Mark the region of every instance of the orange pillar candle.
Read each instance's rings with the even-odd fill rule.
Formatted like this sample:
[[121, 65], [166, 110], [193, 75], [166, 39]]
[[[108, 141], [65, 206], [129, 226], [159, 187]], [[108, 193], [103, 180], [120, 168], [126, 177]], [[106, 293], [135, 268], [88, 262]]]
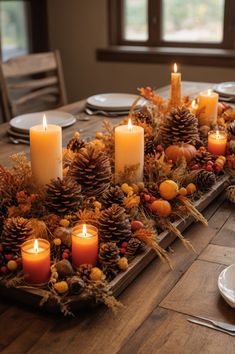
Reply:
[[45, 283], [49, 280], [50, 276], [50, 245], [48, 241], [43, 239], [30, 239], [23, 243], [21, 249], [23, 270], [27, 282], [31, 284], [40, 284]]
[[177, 65], [175, 62], [174, 67], [174, 72], [171, 73], [171, 97], [170, 102], [171, 106], [175, 107], [181, 105], [181, 73], [177, 72]]
[[47, 125], [46, 117], [44, 114], [43, 119], [43, 124], [41, 125], [34, 126], [30, 128], [30, 151], [31, 161], [32, 173], [35, 179], [38, 183], [43, 185], [49, 183], [51, 179], [55, 179], [58, 177], [62, 179], [63, 172], [62, 167], [62, 131], [60, 126], [51, 124]]
[[221, 131], [218, 130], [214, 131], [210, 131], [208, 134], [208, 151], [216, 155], [225, 155], [227, 140], [227, 135], [225, 131]]
[[91, 225], [87, 224], [78, 224], [73, 228], [72, 233], [72, 258], [73, 266], [76, 268], [83, 264], [91, 264], [94, 266], [96, 265], [98, 254], [98, 232], [97, 228]]
[[206, 125], [210, 126], [212, 124], [216, 124], [217, 120], [218, 106], [218, 94], [209, 89], [208, 91], [202, 92], [199, 94], [198, 101], [198, 108], [201, 112], [198, 118], [199, 122], [199, 125]]
[[141, 127], [136, 125], [132, 125], [130, 118], [127, 125], [121, 125], [115, 128], [115, 169], [116, 181], [122, 182], [128, 182], [122, 180], [122, 176], [126, 169], [130, 168], [133, 166], [136, 168], [132, 172], [130, 179], [131, 182], [141, 182], [143, 179], [144, 155], [144, 129]]

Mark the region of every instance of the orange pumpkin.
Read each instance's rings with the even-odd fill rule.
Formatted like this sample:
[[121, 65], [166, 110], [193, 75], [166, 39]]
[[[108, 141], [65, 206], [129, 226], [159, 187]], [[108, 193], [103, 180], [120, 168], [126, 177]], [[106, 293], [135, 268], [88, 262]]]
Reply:
[[162, 182], [161, 183], [159, 187], [159, 192], [161, 196], [161, 197], [167, 200], [171, 200], [175, 198], [177, 196], [178, 192], [178, 187], [177, 183], [172, 180], [166, 180]]
[[185, 158], [187, 162], [190, 162], [196, 154], [197, 150], [196, 149], [193, 145], [185, 143], [181, 143], [181, 144], [170, 145], [165, 151], [165, 153], [168, 159], [173, 161], [174, 162], [175, 162], [179, 160], [183, 157]]
[[167, 217], [171, 214], [172, 210], [171, 204], [168, 201], [159, 199], [160, 200], [156, 200], [151, 203], [150, 207], [153, 213], [158, 215], [162, 217]]

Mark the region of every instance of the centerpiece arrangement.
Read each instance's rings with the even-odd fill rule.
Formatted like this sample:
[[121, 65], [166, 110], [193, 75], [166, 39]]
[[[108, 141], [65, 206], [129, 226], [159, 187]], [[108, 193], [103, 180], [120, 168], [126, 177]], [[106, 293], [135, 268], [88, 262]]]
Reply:
[[[235, 175], [235, 110], [227, 104], [218, 104], [218, 94], [209, 91], [199, 94], [197, 100], [192, 101], [187, 97], [181, 97], [181, 77], [176, 68], [171, 79], [171, 96], [169, 100], [165, 100], [148, 87], [138, 89], [141, 97], [146, 98], [146, 105], [137, 111], [138, 98], [134, 103], [128, 117], [115, 129], [105, 120], [103, 132], [97, 132], [95, 139], [88, 141], [81, 140], [79, 133], [75, 133], [62, 152], [61, 127], [47, 125], [45, 117], [42, 125], [30, 128], [31, 163], [21, 154], [13, 156], [13, 166], [9, 169], [0, 165], [0, 284], [7, 294], [13, 289], [39, 296], [41, 304], [57, 304], [65, 315], [71, 314], [71, 303], [82, 304], [86, 301], [93, 302], [103, 302], [114, 310], [121, 306], [112, 293], [114, 281], [117, 288], [121, 282], [122, 274], [126, 274], [137, 265], [141, 269], [141, 254], [146, 254], [151, 249], [171, 267], [166, 250], [159, 245], [163, 233], [174, 233], [190, 251], [195, 251], [190, 241], [184, 238], [178, 226], [180, 222], [192, 217], [207, 226], [207, 222], [196, 206], [206, 205], [205, 198], [210, 202], [228, 182], [228, 176]], [[235, 203], [235, 185], [227, 188], [228, 198]]]

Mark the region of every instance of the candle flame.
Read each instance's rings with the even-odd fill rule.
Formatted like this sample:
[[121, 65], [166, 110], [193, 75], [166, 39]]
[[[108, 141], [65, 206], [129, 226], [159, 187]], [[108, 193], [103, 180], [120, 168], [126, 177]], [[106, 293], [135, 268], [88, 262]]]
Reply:
[[46, 116], [44, 113], [43, 118], [43, 129], [46, 131], [48, 127], [47, 124]]
[[193, 100], [191, 104], [191, 106], [193, 109], [197, 109], [198, 107], [196, 100]]
[[208, 96], [211, 96], [212, 92], [212, 90], [210, 89], [208, 89]]
[[83, 224], [82, 232], [85, 238], [87, 235], [87, 229], [86, 224]]
[[174, 73], [177, 73], [178, 67], [177, 69], [177, 65], [178, 64], [174, 63]]
[[216, 139], [220, 139], [220, 134], [218, 128], [216, 131], [215, 137]]
[[38, 253], [38, 247], [39, 249], [38, 245], [38, 241], [36, 238], [34, 241], [34, 249], [35, 253]]
[[128, 120], [128, 130], [131, 131], [132, 131], [132, 126], [133, 128], [132, 124], [131, 119], [130, 117]]

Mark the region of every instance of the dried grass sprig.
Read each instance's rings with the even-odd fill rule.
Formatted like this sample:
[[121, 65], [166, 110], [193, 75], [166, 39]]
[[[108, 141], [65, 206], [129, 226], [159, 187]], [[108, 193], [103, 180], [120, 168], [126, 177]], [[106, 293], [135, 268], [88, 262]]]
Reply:
[[172, 270], [172, 265], [169, 257], [168, 256], [167, 251], [165, 250], [157, 243], [156, 238], [156, 234], [153, 229], [149, 228], [144, 228], [136, 231], [133, 235], [135, 237], [142, 241], [152, 249], [156, 252], [160, 259], [163, 263], [167, 263]]
[[195, 220], [200, 221], [203, 225], [208, 226], [208, 222], [205, 218], [195, 207], [187, 197], [182, 196], [178, 196], [177, 198], [184, 206], [187, 210], [189, 214], [195, 218]]

